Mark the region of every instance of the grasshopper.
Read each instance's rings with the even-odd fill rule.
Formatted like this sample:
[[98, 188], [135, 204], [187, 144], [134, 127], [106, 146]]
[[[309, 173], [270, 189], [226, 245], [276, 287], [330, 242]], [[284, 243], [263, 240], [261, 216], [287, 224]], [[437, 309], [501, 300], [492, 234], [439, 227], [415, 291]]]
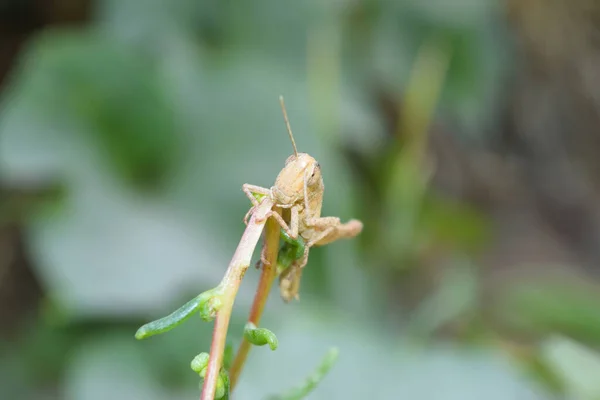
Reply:
[[[292, 143], [294, 153], [286, 159], [284, 167], [278, 175], [273, 186], [268, 188], [247, 184], [243, 184], [243, 190], [253, 205], [243, 220], [246, 224], [255, 207], [259, 205], [257, 197], [266, 196], [273, 200], [274, 206], [281, 209], [281, 213], [272, 210], [265, 216], [275, 218], [288, 238], [288, 243], [294, 243], [303, 247], [303, 255], [295, 260], [280, 276], [280, 293], [286, 303], [298, 297], [299, 286], [302, 268], [307, 264], [310, 247], [322, 246], [344, 238], [351, 238], [356, 236], [362, 231], [363, 225], [359, 220], [352, 220], [343, 224], [339, 217], [322, 217], [321, 212], [324, 193], [324, 186], [320, 165], [313, 157], [306, 153], [298, 153], [283, 99], [279, 98], [288, 134]], [[261, 262], [265, 261], [261, 254]]]

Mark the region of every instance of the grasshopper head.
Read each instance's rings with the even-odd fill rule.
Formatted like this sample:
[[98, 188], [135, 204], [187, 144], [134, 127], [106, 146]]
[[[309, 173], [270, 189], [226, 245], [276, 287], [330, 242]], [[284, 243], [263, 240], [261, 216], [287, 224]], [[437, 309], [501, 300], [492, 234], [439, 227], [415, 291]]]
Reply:
[[298, 153], [298, 155], [291, 155], [286, 161], [284, 167], [277, 177], [275, 184], [272, 189], [275, 202], [279, 204], [292, 204], [304, 198], [304, 182], [306, 181], [308, 192], [315, 188], [322, 186], [322, 177], [319, 163], [307, 153]]

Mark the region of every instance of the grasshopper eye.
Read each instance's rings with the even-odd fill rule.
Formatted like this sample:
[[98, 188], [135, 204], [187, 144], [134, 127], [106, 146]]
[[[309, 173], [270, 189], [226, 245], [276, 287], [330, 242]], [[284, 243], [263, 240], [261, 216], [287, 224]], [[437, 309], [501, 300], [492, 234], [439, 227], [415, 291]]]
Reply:
[[320, 165], [317, 161], [315, 165], [315, 166], [311, 175], [311, 178], [315, 176], [318, 171], [320, 171]]
[[308, 184], [312, 186], [318, 182], [318, 179], [320, 175], [320, 174], [317, 173], [320, 172], [320, 165], [317, 163], [316, 163], [313, 168], [309, 178], [308, 180]]

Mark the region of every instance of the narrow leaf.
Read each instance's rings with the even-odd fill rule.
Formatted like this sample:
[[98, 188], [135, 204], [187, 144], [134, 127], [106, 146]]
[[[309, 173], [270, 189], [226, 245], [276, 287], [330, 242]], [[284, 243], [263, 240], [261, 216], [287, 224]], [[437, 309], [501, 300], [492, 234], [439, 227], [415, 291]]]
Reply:
[[289, 391], [287, 394], [274, 396], [268, 400], [300, 400], [309, 395], [324, 378], [335, 363], [339, 355], [339, 350], [336, 348], [331, 348], [325, 356], [320, 364], [317, 368], [306, 380], [302, 385]]
[[251, 343], [257, 346], [262, 346], [268, 344], [271, 350], [275, 350], [278, 346], [278, 341], [274, 333], [267, 329], [263, 328], [257, 328], [252, 322], [248, 322], [244, 329], [244, 337]]

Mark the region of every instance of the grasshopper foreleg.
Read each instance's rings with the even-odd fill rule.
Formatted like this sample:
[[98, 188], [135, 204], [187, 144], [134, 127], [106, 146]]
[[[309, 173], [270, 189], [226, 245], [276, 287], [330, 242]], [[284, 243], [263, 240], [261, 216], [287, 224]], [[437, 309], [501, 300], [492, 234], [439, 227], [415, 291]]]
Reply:
[[244, 222], [247, 226], [248, 221], [254, 210], [260, 203], [260, 202], [255, 195], [258, 194], [264, 196], [272, 197], [272, 193], [270, 189], [254, 185], [248, 184], [243, 184], [242, 189], [245, 194], [253, 204], [253, 207], [251, 207], [244, 217]]

